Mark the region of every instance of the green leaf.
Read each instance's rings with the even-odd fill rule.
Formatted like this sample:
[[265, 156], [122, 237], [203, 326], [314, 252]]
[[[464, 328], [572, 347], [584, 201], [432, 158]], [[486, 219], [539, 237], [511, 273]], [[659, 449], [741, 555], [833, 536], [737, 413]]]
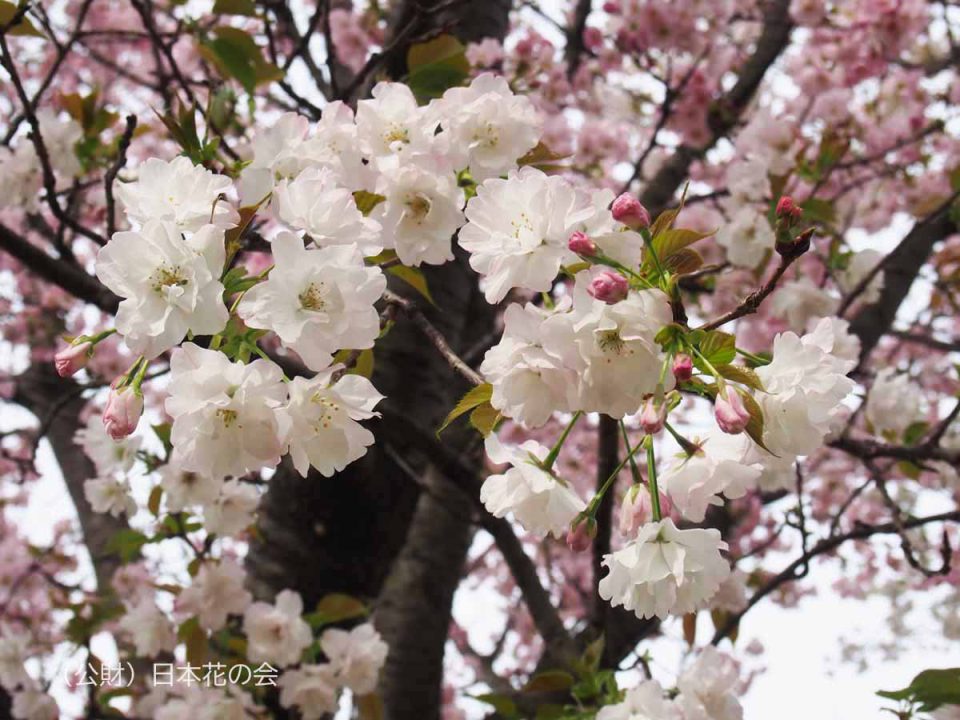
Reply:
[[358, 375], [370, 379], [373, 374], [375, 363], [374, 352], [372, 348], [368, 348], [363, 350], [358, 354], [352, 367], [348, 370], [348, 374]]
[[524, 693], [546, 693], [562, 691], [571, 688], [575, 681], [575, 678], [567, 672], [559, 670], [549, 670], [537, 674], [532, 677], [520, 691]]
[[714, 365], [722, 377], [747, 386], [757, 390], [764, 390], [761, 380], [754, 370], [746, 367], [721, 363]]
[[685, 333], [685, 329], [680, 325], [676, 323], [671, 323], [661, 328], [653, 339], [661, 346], [665, 352], [675, 351], [680, 348], [681, 342]]
[[179, 639], [185, 643], [187, 661], [193, 666], [202, 666], [206, 660], [208, 649], [208, 643], [206, 633], [200, 626], [197, 618], [190, 618], [183, 623], [179, 628], [177, 634]]
[[512, 699], [504, 695], [493, 693], [488, 693], [484, 694], [471, 696], [474, 700], [491, 705], [499, 715], [508, 720], [519, 717], [516, 705]]
[[803, 210], [805, 219], [819, 222], [827, 225], [832, 224], [835, 220], [835, 210], [831, 202], [817, 198], [810, 198], [800, 204]]
[[488, 383], [484, 383], [473, 388], [466, 393], [446, 417], [437, 432], [438, 435], [450, 425], [455, 420], [467, 412], [472, 410], [485, 403], [489, 403], [492, 396], [492, 385]]
[[929, 430], [929, 423], [925, 421], [918, 421], [909, 425], [905, 430], [903, 434], [903, 443], [910, 446], [918, 444], [923, 438]]
[[172, 427], [171, 423], [167, 422], [163, 423], [157, 424], [151, 426], [154, 433], [168, 452], [172, 449], [171, 436], [171, 431]]
[[466, 57], [464, 45], [452, 35], [442, 34], [426, 42], [412, 45], [407, 53], [407, 65], [409, 72], [406, 82], [420, 103], [424, 104], [431, 99], [438, 98], [449, 88], [461, 85], [469, 75], [470, 65]]
[[655, 219], [650, 228], [651, 237], [656, 238], [672, 227], [672, 225], [680, 211], [679, 207], [666, 210]]
[[153, 487], [150, 494], [147, 505], [148, 509], [154, 517], [159, 517], [160, 505], [163, 494], [163, 485], [158, 485]]
[[690, 229], [678, 228], [671, 228], [663, 231], [654, 237], [653, 245], [660, 259], [663, 260], [698, 241], [713, 235], [715, 231], [705, 233]]
[[535, 147], [518, 159], [518, 165], [522, 167], [527, 165], [537, 167], [544, 170], [554, 170], [561, 166], [557, 165], [560, 161], [570, 158], [569, 154], [564, 155], [556, 152], [540, 141]]
[[707, 333], [701, 341], [699, 347], [700, 352], [711, 364], [715, 366], [719, 364], [731, 364], [736, 357], [736, 352], [735, 337], [727, 333], [718, 330], [714, 330]]
[[109, 540], [106, 548], [108, 552], [118, 554], [124, 564], [130, 562], [139, 556], [142, 548], [146, 544], [151, 540], [142, 532], [129, 528], [124, 528], [115, 533]]
[[315, 612], [327, 624], [337, 623], [342, 621], [367, 616], [370, 611], [363, 602], [352, 596], [340, 593], [333, 593], [324, 596], [317, 604]]
[[388, 273], [398, 278], [416, 290], [422, 296], [432, 304], [436, 305], [433, 299], [428, 286], [427, 280], [422, 271], [418, 268], [401, 265], [393, 265], [386, 269]]
[[469, 420], [471, 425], [485, 438], [492, 433], [502, 418], [502, 414], [487, 402], [472, 410]]
[[216, 0], [213, 7], [214, 14], [224, 14], [248, 16], [254, 17], [257, 15], [255, 3], [251, 0]]
[[897, 691], [877, 691], [879, 696], [898, 701], [906, 701], [919, 706], [920, 712], [928, 712], [945, 705], [960, 705], [960, 668], [949, 668], [947, 669], [928, 669], [918, 674], [907, 687]]
[[214, 39], [201, 41], [199, 48], [201, 55], [215, 66], [223, 77], [236, 79], [248, 94], [252, 94], [259, 85], [283, 78], [284, 73], [280, 68], [267, 61], [251, 35], [238, 28], [227, 26], [219, 26], [213, 30]]
[[762, 410], [752, 395], [738, 390], [741, 397], [750, 417], [745, 430], [749, 437], [759, 446], [768, 452], [775, 455], [766, 446], [763, 440], [764, 426], [764, 418]]
[[368, 216], [374, 208], [386, 199], [385, 196], [363, 190], [359, 190], [352, 193], [357, 207], [364, 216]]
[[683, 275], [692, 273], [701, 268], [704, 263], [703, 257], [696, 251], [688, 248], [683, 248], [670, 255], [665, 258], [661, 258], [661, 265], [668, 271], [676, 275]]
[[[33, 25], [29, 18], [24, 16], [6, 30], [7, 34], [13, 36], [28, 36], [44, 38], [47, 37]], [[0, 3], [0, 28], [4, 28], [16, 17], [19, 7], [13, 3], [2, 0]]]

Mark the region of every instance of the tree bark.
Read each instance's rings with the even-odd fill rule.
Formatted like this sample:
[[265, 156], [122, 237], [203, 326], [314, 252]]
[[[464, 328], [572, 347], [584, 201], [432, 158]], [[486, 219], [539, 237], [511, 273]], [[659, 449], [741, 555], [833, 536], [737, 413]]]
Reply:
[[[426, 455], [404, 441], [406, 416], [433, 429], [469, 387], [402, 314], [387, 336], [377, 343], [373, 383], [385, 396], [383, 418], [369, 424], [378, 439], [367, 455], [334, 478], [300, 478], [284, 463], [271, 480], [260, 509], [261, 539], [252, 544], [248, 558], [251, 586], [259, 597], [269, 597], [287, 586], [302, 593], [308, 607], [328, 592], [345, 592], [375, 602], [375, 622], [390, 648], [380, 688], [387, 720], [440, 718], [444, 647], [449, 627], [452, 601], [474, 531], [471, 500], [449, 482]], [[416, 300], [458, 354], [470, 353], [490, 341], [496, 310], [485, 302], [463, 253], [458, 251], [454, 263], [424, 269], [436, 308], [415, 296], [409, 288], [391, 280], [391, 290]], [[504, 37], [511, 2], [411, 2], [399, 4], [393, 22], [394, 34], [412, 24], [406, 35], [413, 43], [440, 32], [451, 32], [467, 43], [487, 36]], [[478, 468], [482, 460], [476, 433], [460, 426], [446, 430], [443, 444]], [[405, 75], [405, 50], [386, 58], [387, 73], [396, 79]]]
[[74, 434], [80, 425], [80, 414], [86, 404], [75, 381], [57, 376], [51, 362], [33, 366], [16, 378], [13, 401], [22, 406], [36, 416], [41, 424], [46, 424], [46, 434], [63, 476], [66, 487], [77, 513], [84, 540], [92, 561], [100, 594], [104, 596], [111, 593], [110, 579], [121, 563], [119, 556], [108, 549], [111, 538], [119, 531], [128, 527], [126, 520], [93, 511], [84, 494], [84, 482], [97, 476], [93, 464], [73, 441]]

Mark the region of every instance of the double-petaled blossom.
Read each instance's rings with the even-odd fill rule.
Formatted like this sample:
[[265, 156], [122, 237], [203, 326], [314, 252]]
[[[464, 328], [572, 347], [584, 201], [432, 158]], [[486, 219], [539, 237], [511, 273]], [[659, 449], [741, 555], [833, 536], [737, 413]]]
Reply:
[[360, 151], [373, 158], [378, 167], [391, 167], [415, 154], [431, 152], [434, 148], [437, 119], [423, 107], [419, 106], [410, 88], [402, 83], [380, 82], [373, 88], [370, 99], [361, 100], [358, 104], [356, 115], [357, 138]]
[[320, 639], [321, 648], [328, 659], [334, 671], [337, 682], [345, 686], [358, 695], [364, 695], [375, 691], [379, 673], [388, 655], [388, 647], [372, 624], [364, 623], [350, 630], [336, 628], [326, 629]]
[[424, 264], [442, 264], [453, 259], [452, 237], [465, 220], [463, 213], [464, 195], [458, 185], [456, 176], [448, 166], [428, 156], [416, 162], [408, 162], [396, 168], [384, 170], [377, 181], [377, 192], [386, 198], [373, 211], [372, 216], [382, 227], [381, 238], [383, 246], [394, 249], [403, 264], [413, 266]]
[[353, 193], [347, 188], [340, 186], [336, 172], [328, 167], [309, 167], [292, 179], [279, 181], [273, 193], [273, 208], [278, 218], [293, 229], [304, 231], [317, 247], [344, 246], [351, 250], [357, 250], [366, 256], [376, 255], [384, 248], [380, 225], [374, 220], [364, 216], [358, 207]]
[[132, 352], [151, 359], [180, 343], [189, 331], [195, 335], [211, 335], [221, 331], [229, 318], [222, 297], [224, 288], [219, 279], [225, 262], [224, 230], [213, 225], [204, 225], [185, 239], [174, 223], [148, 220], [139, 231], [119, 232], [98, 253], [96, 267], [97, 276], [112, 291], [123, 298], [116, 316], [116, 327]]
[[184, 617], [196, 617], [201, 627], [207, 630], [216, 631], [225, 626], [228, 615], [242, 615], [253, 599], [244, 586], [245, 573], [237, 563], [231, 560], [223, 560], [219, 562], [206, 562], [200, 565], [191, 585], [184, 589], [177, 597], [174, 608], [178, 615]]
[[273, 330], [284, 345], [295, 351], [311, 369], [320, 370], [326, 367], [339, 349], [363, 349], [372, 347], [380, 332], [379, 315], [374, 305], [386, 289], [386, 279], [379, 268], [365, 266], [359, 249], [349, 246], [334, 246], [317, 249], [305, 248], [302, 240], [292, 232], [282, 232], [272, 242], [274, 265], [267, 280], [250, 288], [237, 307], [238, 314], [250, 327]]
[[898, 374], [895, 368], [886, 367], [879, 371], [868, 393], [865, 409], [865, 418], [874, 432], [879, 435], [888, 435], [897, 440], [909, 426], [923, 418], [923, 389], [906, 374]]
[[513, 94], [505, 78], [487, 73], [474, 79], [468, 87], [449, 88], [440, 99], [433, 101], [429, 107], [429, 114], [437, 119], [442, 130], [441, 141], [458, 169], [468, 167], [473, 178], [478, 182], [501, 175], [517, 167], [517, 160], [535, 147], [540, 139], [542, 121], [530, 98]]
[[739, 666], [729, 657], [709, 645], [702, 650], [693, 664], [683, 672], [677, 682], [677, 686], [680, 692], [677, 702], [682, 710], [684, 720], [743, 720], [743, 710], [738, 698], [740, 694]]
[[[574, 409], [605, 413], [617, 418], [637, 412], [644, 398], [656, 390], [665, 358], [661, 348], [654, 340], [660, 329], [671, 322], [672, 316], [666, 295], [657, 290], [632, 291], [623, 301], [610, 305], [590, 296], [588, 289], [592, 276], [589, 270], [577, 274], [573, 297], [573, 312], [554, 314], [545, 321], [541, 330], [545, 349], [560, 359], [565, 367], [572, 368], [579, 376], [577, 404]], [[672, 389], [673, 377], [668, 375], [665, 379], [665, 390]]]
[[717, 590], [730, 571], [728, 563], [719, 553], [727, 548], [716, 529], [677, 529], [670, 517], [643, 526], [634, 540], [620, 550], [604, 556], [603, 564], [610, 571], [599, 583], [598, 590], [601, 598], [633, 612], [640, 618], [658, 617], [664, 619], [671, 614], [680, 615], [692, 612], [703, 606]]
[[664, 690], [656, 680], [647, 680], [634, 687], [626, 692], [621, 702], [603, 708], [596, 714], [596, 720], [681, 720], [682, 715], [675, 702], [666, 699]]
[[329, 664], [305, 664], [293, 669], [289, 669], [281, 675], [277, 683], [280, 689], [279, 696], [280, 704], [285, 708], [296, 708], [303, 720], [319, 720], [337, 711], [338, 686], [334, 667]]
[[504, 446], [494, 434], [490, 434], [485, 441], [486, 454], [493, 463], [511, 465], [505, 473], [492, 475], [487, 478], [481, 487], [480, 498], [487, 510], [496, 517], [503, 517], [510, 512], [526, 530], [541, 535], [552, 534], [558, 538], [562, 538], [573, 520], [587, 505], [569, 485], [554, 474], [545, 470], [540, 463], [547, 458], [549, 452], [547, 448], [532, 440], [515, 447]]
[[482, 275], [481, 287], [488, 302], [497, 304], [513, 287], [542, 292], [549, 290], [563, 263], [576, 262], [577, 256], [568, 249], [570, 230], [593, 214], [593, 209], [568, 181], [556, 176], [549, 176], [531, 166], [510, 173], [506, 179], [495, 178], [486, 181], [477, 188], [477, 195], [467, 204], [466, 215], [468, 222], [460, 231], [459, 243], [470, 255], [470, 266]]
[[142, 598], [136, 605], [127, 609], [119, 624], [120, 628], [129, 635], [133, 641], [137, 654], [144, 657], [154, 657], [163, 652], [172, 652], [177, 644], [177, 636], [172, 623], [159, 609], [152, 598]]
[[673, 505], [684, 517], [693, 522], [703, 521], [707, 508], [711, 505], [721, 505], [720, 495], [733, 499], [743, 497], [749, 489], [755, 486], [762, 472], [760, 464], [744, 462], [744, 445], [737, 439], [715, 431], [698, 444], [698, 451], [691, 455], [674, 458], [661, 474], [659, 482], [661, 490], [668, 495]]
[[239, 216], [225, 197], [233, 185], [229, 177], [213, 173], [183, 155], [168, 161], [152, 158], [148, 159], [138, 167], [136, 181], [116, 184], [115, 192], [129, 219], [141, 226], [152, 221], [167, 222], [180, 231], [196, 232], [209, 223], [225, 229], [239, 222]]
[[247, 658], [256, 663], [267, 662], [283, 668], [298, 663], [304, 650], [309, 646], [313, 639], [310, 627], [301, 617], [303, 610], [303, 602], [299, 594], [290, 590], [284, 590], [277, 594], [274, 604], [263, 602], [255, 602], [245, 609], [243, 623], [243, 629], [247, 639]]
[[[544, 347], [542, 329], [544, 320], [553, 313], [531, 304], [524, 305], [511, 304], [504, 313], [504, 329], [500, 342], [488, 350], [480, 367], [480, 372], [493, 385], [491, 404], [505, 415], [529, 427], [540, 427], [555, 413], [569, 411], [577, 402], [577, 374], [575, 369], [566, 366], [559, 355], [550, 352]], [[570, 305], [562, 303], [555, 312], [565, 312]]]
[[296, 377], [288, 384], [289, 400], [280, 413], [292, 462], [297, 471], [305, 478], [311, 466], [327, 478], [364, 455], [374, 440], [374, 435], [359, 422], [380, 416], [373, 409], [383, 397], [365, 377], [350, 374], [334, 379], [342, 370], [342, 366], [336, 365], [310, 379]]
[[830, 319], [823, 319], [814, 331], [801, 337], [791, 332], [780, 334], [774, 339], [772, 363], [756, 368], [765, 392], [757, 393], [756, 399], [764, 414], [764, 445], [777, 456], [809, 454], [819, 446], [838, 416], [842, 402], [853, 388], [853, 382], [845, 375], [855, 367], [856, 361], [842, 358], [832, 353], [835, 340]]
[[286, 393], [280, 368], [271, 362], [259, 359], [247, 364], [232, 362], [222, 353], [202, 348], [192, 343], [187, 343], [174, 351], [171, 358], [170, 393], [164, 407], [172, 418], [171, 438], [175, 459], [183, 470], [220, 478], [239, 475], [277, 465], [283, 449], [283, 441], [279, 433], [276, 409], [286, 401]]

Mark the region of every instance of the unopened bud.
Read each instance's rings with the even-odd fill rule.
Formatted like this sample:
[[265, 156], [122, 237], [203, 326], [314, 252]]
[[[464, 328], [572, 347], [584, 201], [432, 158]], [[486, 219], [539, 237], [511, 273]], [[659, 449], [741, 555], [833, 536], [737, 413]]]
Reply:
[[777, 217], [788, 221], [791, 223], [799, 218], [802, 214], [802, 209], [794, 203], [793, 199], [789, 196], [782, 196], [777, 204], [775, 213]]
[[619, 531], [624, 538], [633, 538], [641, 526], [652, 518], [652, 503], [648, 489], [643, 484], [635, 484], [628, 489], [624, 496], [620, 507], [619, 518]]
[[611, 211], [614, 219], [635, 230], [646, 228], [650, 226], [650, 216], [647, 210], [636, 197], [628, 193], [623, 193], [612, 202]]
[[585, 233], [576, 230], [570, 237], [568, 241], [568, 248], [573, 252], [581, 256], [590, 257], [594, 256], [597, 252], [597, 246], [591, 238]]
[[683, 382], [688, 381], [692, 378], [693, 366], [692, 358], [688, 355], [684, 353], [679, 353], [674, 356], [672, 367], [672, 372], [675, 378], [679, 382]]
[[87, 365], [92, 347], [92, 343], [88, 341], [83, 341], [63, 348], [55, 354], [54, 361], [55, 367], [57, 372], [60, 377], [70, 377]]
[[584, 515], [579, 515], [574, 521], [566, 537], [566, 544], [571, 551], [578, 553], [584, 552], [589, 549], [597, 532], [596, 521], [591, 517]]
[[718, 394], [715, 406], [715, 418], [721, 430], [729, 434], [739, 434], [746, 428], [751, 416], [745, 407], [740, 392], [725, 389]]
[[108, 434], [113, 440], [120, 440], [130, 435], [136, 428], [143, 411], [143, 399], [141, 393], [133, 387], [127, 386], [118, 388], [115, 383], [109, 394], [103, 416], [103, 423]]
[[618, 273], [611, 271], [601, 271], [589, 284], [587, 292], [594, 298], [608, 304], [614, 304], [626, 298], [629, 291], [629, 284], [626, 278]]
[[663, 429], [667, 414], [667, 405], [664, 401], [657, 402], [654, 397], [650, 397], [643, 404], [639, 420], [641, 426], [645, 433], [649, 435], [655, 434], [659, 432]]

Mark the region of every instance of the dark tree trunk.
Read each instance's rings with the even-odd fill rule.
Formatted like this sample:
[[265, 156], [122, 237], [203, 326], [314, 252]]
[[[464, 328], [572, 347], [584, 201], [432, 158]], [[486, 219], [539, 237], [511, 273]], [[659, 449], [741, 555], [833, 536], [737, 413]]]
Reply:
[[[302, 593], [308, 607], [328, 592], [347, 592], [375, 603], [375, 622], [391, 648], [380, 686], [387, 720], [432, 720], [440, 715], [444, 647], [450, 620], [451, 605], [474, 530], [470, 517], [473, 507], [468, 498], [449, 483], [424, 455], [407, 443], [404, 418], [413, 418], [422, 426], [434, 428], [469, 387], [409, 321], [401, 316], [387, 336], [377, 343], [373, 383], [384, 396], [384, 417], [369, 424], [378, 439], [365, 457], [334, 478], [300, 477], [285, 463], [270, 482], [260, 510], [261, 539], [251, 546], [248, 563], [253, 591], [265, 598], [288, 586]], [[393, 291], [415, 299], [458, 354], [472, 354], [490, 340], [495, 320], [495, 310], [485, 302], [463, 254], [458, 252], [456, 262], [424, 270], [438, 309], [431, 308], [406, 287], [392, 282]], [[398, 5], [392, 32], [408, 28], [405, 36], [414, 42], [440, 32], [453, 32], [464, 42], [506, 34], [510, 1], [443, 3], [409, 2]], [[443, 443], [478, 465], [482, 460], [476, 434], [461, 427], [444, 432]], [[387, 70], [391, 77], [403, 77], [405, 50], [388, 57]]]

